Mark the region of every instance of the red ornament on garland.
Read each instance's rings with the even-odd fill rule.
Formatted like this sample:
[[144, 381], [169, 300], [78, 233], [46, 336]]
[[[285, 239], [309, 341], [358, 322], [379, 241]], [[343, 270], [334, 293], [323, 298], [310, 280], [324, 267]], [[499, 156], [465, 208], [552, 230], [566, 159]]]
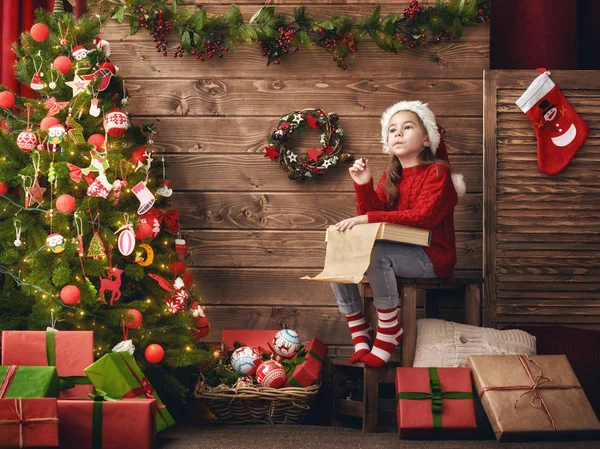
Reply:
[[76, 286], [72, 285], [68, 285], [63, 287], [60, 294], [60, 298], [65, 304], [70, 305], [74, 305], [78, 303], [80, 299], [81, 295], [80, 290]]
[[71, 59], [65, 56], [59, 56], [54, 60], [53, 64], [54, 68], [60, 73], [64, 75], [68, 74], [70, 71], [72, 67], [72, 63]]
[[104, 127], [107, 133], [112, 137], [118, 138], [124, 135], [129, 126], [129, 122], [127, 114], [118, 109], [114, 109], [107, 114], [104, 120]]
[[163, 360], [165, 353], [163, 347], [158, 344], [150, 344], [145, 350], [145, 357], [148, 362], [155, 364], [160, 362]]
[[7, 194], [9, 189], [7, 184], [4, 182], [0, 182], [0, 195], [5, 195]]
[[76, 201], [74, 197], [68, 194], [63, 194], [58, 197], [56, 201], [56, 208], [59, 212], [68, 213], [72, 212], [76, 206]]
[[60, 123], [58, 119], [52, 116], [48, 116], [41, 120], [40, 127], [43, 130], [49, 130], [52, 126], [59, 125]]
[[0, 93], [0, 107], [8, 109], [10, 109], [14, 106], [15, 102], [15, 98], [11, 91], [4, 91]]
[[103, 135], [99, 134], [94, 134], [89, 137], [87, 141], [88, 143], [93, 145], [100, 151], [104, 150], [105, 143], [105, 139]]
[[30, 33], [33, 39], [37, 42], [42, 42], [46, 40], [49, 36], [49, 30], [47, 26], [45, 24], [41, 23], [37, 23], [32, 26]]
[[143, 321], [142, 315], [138, 310], [134, 309], [129, 309], [127, 313], [127, 315], [125, 319], [126, 325], [127, 328], [131, 329], [135, 329], [141, 326]]
[[145, 147], [140, 147], [133, 151], [131, 155], [130, 159], [135, 165], [139, 162], [145, 163], [148, 157], [144, 154], [148, 151]]

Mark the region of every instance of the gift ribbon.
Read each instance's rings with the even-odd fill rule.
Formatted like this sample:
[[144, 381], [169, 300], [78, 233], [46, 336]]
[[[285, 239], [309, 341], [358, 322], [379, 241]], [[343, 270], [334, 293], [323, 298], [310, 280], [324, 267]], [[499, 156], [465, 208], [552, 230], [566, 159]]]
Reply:
[[[543, 371], [536, 361], [532, 359], [527, 355], [517, 355], [518, 359], [525, 371], [531, 383], [527, 385], [497, 386], [485, 387], [480, 391], [480, 399], [488, 391], [523, 390], [527, 390], [517, 397], [513, 408], [516, 408], [520, 399], [526, 395], [531, 394], [532, 396], [530, 403], [534, 408], [542, 408], [548, 418], [554, 432], [558, 431], [553, 418], [541, 394], [540, 389], [582, 389], [581, 385], [566, 385], [562, 384], [550, 385], [545, 385], [553, 379], [543, 375]], [[534, 378], [529, 362], [536, 366], [540, 373]]]
[[305, 362], [306, 358], [310, 355], [316, 359], [322, 366], [323, 362], [323, 358], [319, 354], [312, 350], [307, 350], [303, 348], [298, 352], [298, 356], [293, 360], [289, 361], [287, 360], [283, 362], [286, 367], [286, 371], [287, 373], [289, 368], [289, 374], [287, 382], [291, 385], [297, 387], [305, 387], [301, 384], [295, 379], [293, 377], [296, 367], [300, 365]]
[[0, 385], [0, 399], [4, 399], [16, 374], [18, 367], [17, 365], [10, 365], [2, 382]]
[[153, 206], [147, 214], [157, 219], [160, 223], [165, 222], [171, 234], [175, 235], [180, 228], [179, 223], [179, 213], [177, 209], [173, 209], [166, 211], [162, 211], [154, 207]]
[[473, 395], [472, 392], [442, 392], [437, 368], [431, 366], [428, 370], [430, 382], [431, 393], [417, 392], [399, 392], [397, 396], [397, 401], [402, 399], [421, 400], [432, 400], [431, 404], [433, 420], [433, 428], [439, 430], [442, 428], [442, 409], [443, 399], [473, 399]]
[[19, 448], [24, 448], [24, 434], [23, 429], [24, 425], [31, 427], [36, 423], [58, 423], [58, 418], [54, 417], [32, 418], [34, 417], [26, 418], [23, 417], [23, 413], [22, 398], [13, 399], [15, 404], [14, 408], [9, 405], [9, 410], [15, 413], [17, 419], [13, 420], [0, 420], [0, 425], [8, 425], [19, 424]]
[[[60, 380], [60, 389], [63, 390], [71, 389], [75, 387], [75, 385], [90, 385], [93, 383], [85, 376], [59, 376]], [[56, 366], [56, 352], [55, 331], [46, 331], [46, 351], [48, 366]]]
[[123, 395], [123, 398], [135, 398], [138, 396], [144, 395], [149, 399], [156, 399], [157, 409], [159, 415], [162, 419], [167, 427], [168, 423], [161, 409], [165, 408], [164, 404], [160, 403], [154, 395], [154, 389], [145, 376], [141, 379], [127, 361], [121, 352], [117, 352], [129, 370], [136, 380], [140, 385], [140, 387], [133, 388], [133, 389]]

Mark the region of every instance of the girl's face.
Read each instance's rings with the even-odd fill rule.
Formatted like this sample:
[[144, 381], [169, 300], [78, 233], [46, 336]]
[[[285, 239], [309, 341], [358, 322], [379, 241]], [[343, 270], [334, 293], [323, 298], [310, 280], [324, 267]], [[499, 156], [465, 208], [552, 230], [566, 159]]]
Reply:
[[391, 154], [399, 158], [403, 166], [406, 167], [419, 164], [418, 156], [424, 147], [432, 145], [429, 138], [418, 116], [413, 111], [400, 111], [391, 118], [388, 130], [388, 144]]

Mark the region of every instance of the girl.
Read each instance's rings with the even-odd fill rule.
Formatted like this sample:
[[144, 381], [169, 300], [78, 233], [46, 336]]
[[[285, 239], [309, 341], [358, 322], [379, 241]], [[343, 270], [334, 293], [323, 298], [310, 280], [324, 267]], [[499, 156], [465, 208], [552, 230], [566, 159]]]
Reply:
[[371, 261], [367, 271], [378, 315], [377, 334], [371, 350], [370, 343], [373, 338], [373, 330], [363, 317], [361, 299], [357, 284], [331, 284], [341, 312], [345, 315], [349, 325], [355, 350], [350, 360], [354, 363], [360, 361], [371, 367], [382, 367], [403, 338], [403, 330], [397, 318], [398, 296], [396, 277], [413, 278], [452, 277], [456, 260], [453, 212], [459, 196], [463, 195], [466, 189], [461, 175], [451, 173], [446, 149], [437, 127], [435, 117], [427, 105], [417, 101], [402, 101], [384, 111], [381, 119], [383, 151], [393, 156], [375, 191], [368, 159], [358, 159], [349, 170], [356, 191], [358, 216], [343, 220], [335, 225], [340, 233], [358, 224], [385, 222], [432, 230], [432, 244], [428, 247], [386, 242], [376, 242], [371, 254]]

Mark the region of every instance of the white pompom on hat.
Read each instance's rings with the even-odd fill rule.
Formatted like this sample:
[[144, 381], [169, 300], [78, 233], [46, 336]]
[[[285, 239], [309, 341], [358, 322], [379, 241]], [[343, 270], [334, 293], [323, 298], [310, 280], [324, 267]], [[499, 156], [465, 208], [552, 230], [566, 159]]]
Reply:
[[[381, 117], [381, 138], [384, 153], [389, 153], [388, 140], [388, 130], [391, 119], [397, 113], [401, 111], [410, 111], [414, 113], [419, 117], [423, 124], [431, 143], [430, 148], [433, 154], [438, 158], [450, 164], [446, 147], [443, 139], [438, 129], [435, 116], [426, 104], [419, 101], [401, 101], [391, 106], [385, 110]], [[452, 173], [452, 180], [459, 199], [466, 193], [466, 186], [464, 182], [464, 178], [462, 174]]]

